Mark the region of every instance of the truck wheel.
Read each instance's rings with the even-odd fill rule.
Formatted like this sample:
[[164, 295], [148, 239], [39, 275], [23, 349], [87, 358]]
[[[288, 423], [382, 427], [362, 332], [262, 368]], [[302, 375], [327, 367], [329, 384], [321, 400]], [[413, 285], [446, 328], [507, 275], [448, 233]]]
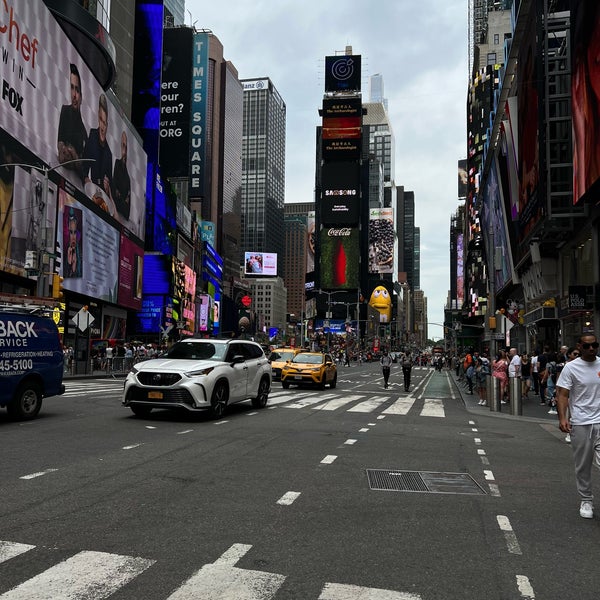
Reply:
[[40, 387], [37, 383], [31, 382], [24, 382], [17, 390], [11, 402], [7, 406], [7, 410], [10, 417], [16, 420], [30, 420], [35, 418], [38, 414], [41, 408], [42, 402], [42, 392]]

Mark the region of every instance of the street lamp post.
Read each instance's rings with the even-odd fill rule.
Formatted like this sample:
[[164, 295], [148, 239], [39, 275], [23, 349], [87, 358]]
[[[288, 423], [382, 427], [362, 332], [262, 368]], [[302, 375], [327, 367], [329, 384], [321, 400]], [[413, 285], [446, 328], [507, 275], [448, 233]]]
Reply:
[[[332, 307], [331, 296], [340, 293], [348, 293], [344, 290], [331, 291], [329, 292], [321, 289], [317, 289], [316, 292], [320, 294], [327, 294], [327, 316], [326, 314], [327, 319], [332, 319], [331, 305]], [[330, 352], [330, 334], [331, 326], [330, 323], [328, 327], [327, 342], [327, 351]]]
[[38, 250], [37, 261], [37, 288], [36, 293], [38, 297], [43, 297], [47, 296], [49, 292], [47, 282], [47, 274], [43, 269], [45, 256], [53, 253], [48, 253], [48, 237], [47, 233], [48, 207], [49, 183], [49, 173], [61, 167], [77, 163], [91, 163], [96, 162], [96, 159], [74, 159], [63, 162], [53, 167], [48, 167], [23, 163], [8, 163], [0, 164], [0, 168], [9, 167], [20, 167], [33, 169], [43, 174], [42, 205], [40, 249]]

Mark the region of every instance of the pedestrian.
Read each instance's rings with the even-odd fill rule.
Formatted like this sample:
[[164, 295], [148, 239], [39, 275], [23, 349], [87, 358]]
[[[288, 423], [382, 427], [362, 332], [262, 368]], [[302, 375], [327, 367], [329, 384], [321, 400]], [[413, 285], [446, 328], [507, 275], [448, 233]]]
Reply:
[[380, 359], [380, 363], [382, 367], [382, 371], [384, 380], [384, 388], [387, 389], [388, 387], [388, 382], [390, 374], [392, 361], [391, 357], [389, 355], [387, 350], [384, 350], [382, 355]]
[[412, 356], [410, 352], [405, 352], [402, 356], [402, 369], [404, 380], [404, 389], [406, 393], [410, 390], [412, 362], [413, 362]]
[[539, 394], [539, 365], [538, 360], [539, 354], [539, 350], [535, 350], [531, 358], [531, 379], [535, 396]]
[[531, 361], [527, 353], [523, 353], [521, 356], [521, 390], [522, 400], [528, 399], [528, 394], [531, 387]]
[[[578, 357], [579, 357], [579, 349], [576, 347], [571, 347], [567, 349], [566, 358], [567, 356], [566, 362], [569, 362], [573, 360]], [[565, 437], [565, 442], [570, 444], [571, 442], [571, 438], [570, 433], [567, 433]], [[561, 371], [562, 373], [562, 368]], [[570, 415], [569, 418], [570, 420]]]
[[[518, 388], [513, 385], [518, 378], [520, 378], [521, 372], [521, 358], [515, 347], [509, 349], [509, 354], [508, 358], [509, 362], [508, 369], [508, 373], [509, 381], [514, 380], [509, 386], [509, 399], [511, 399], [511, 393], [513, 393], [513, 387], [515, 396], [521, 393], [520, 384]], [[519, 401], [516, 396], [513, 401]]]
[[545, 344], [544, 351], [538, 357], [538, 367], [539, 385], [540, 405], [546, 405], [546, 393], [548, 373], [546, 371], [546, 367], [548, 363], [551, 352], [549, 346]]
[[550, 407], [548, 414], [557, 414], [556, 403], [556, 392], [557, 370], [557, 353], [551, 352], [548, 357], [548, 363], [547, 361], [543, 377], [543, 381], [546, 390], [545, 395], [545, 399]]
[[506, 398], [508, 383], [508, 362], [505, 350], [499, 350], [495, 360], [492, 363], [492, 376], [500, 380], [500, 391], [501, 403], [506, 404], [507, 402]]
[[475, 370], [475, 378], [479, 399], [478, 404], [482, 406], [487, 405], [487, 380], [490, 373], [490, 366], [488, 358], [483, 356], [477, 358]]
[[344, 366], [349, 367], [350, 367], [350, 355], [347, 349], [344, 354]]
[[591, 484], [591, 474], [593, 461], [600, 469], [600, 358], [596, 357], [599, 344], [595, 335], [586, 333], [580, 337], [577, 345], [580, 356], [565, 364], [558, 381], [558, 392], [557, 399], [560, 431], [570, 434], [573, 453], [578, 493], [580, 497], [580, 517], [589, 519], [593, 517], [593, 496]]
[[475, 374], [475, 366], [473, 362], [467, 367], [465, 373], [465, 377], [468, 389], [468, 393], [472, 395], [473, 393], [473, 381]]

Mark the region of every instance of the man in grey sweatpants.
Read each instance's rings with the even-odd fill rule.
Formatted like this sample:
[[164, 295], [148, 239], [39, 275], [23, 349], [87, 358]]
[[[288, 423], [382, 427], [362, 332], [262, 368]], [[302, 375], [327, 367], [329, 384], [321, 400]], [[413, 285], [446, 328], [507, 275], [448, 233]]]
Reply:
[[593, 498], [591, 482], [593, 460], [600, 469], [600, 360], [597, 356], [599, 344], [594, 334], [583, 334], [578, 341], [579, 357], [565, 364], [560, 374], [557, 384], [557, 405], [560, 430], [571, 435], [571, 445], [574, 458], [577, 487], [581, 499], [580, 517], [593, 519]]

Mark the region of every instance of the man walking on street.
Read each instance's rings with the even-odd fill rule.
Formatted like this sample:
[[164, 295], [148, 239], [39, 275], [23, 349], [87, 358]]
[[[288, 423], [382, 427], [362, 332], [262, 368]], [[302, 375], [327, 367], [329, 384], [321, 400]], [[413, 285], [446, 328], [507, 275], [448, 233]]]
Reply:
[[380, 360], [380, 363], [382, 367], [382, 371], [384, 380], [384, 386], [386, 390], [388, 387], [388, 382], [390, 374], [391, 367], [392, 361], [391, 357], [389, 355], [387, 350], [384, 350]]
[[558, 391], [557, 404], [560, 430], [570, 434], [575, 466], [577, 488], [581, 498], [580, 516], [588, 519], [593, 518], [593, 497], [591, 485], [591, 474], [593, 461], [600, 469], [600, 358], [596, 357], [599, 344], [594, 334], [584, 334], [578, 339], [579, 357], [565, 364], [557, 384]]
[[402, 368], [404, 380], [404, 388], [407, 393], [410, 387], [411, 376], [412, 362], [412, 356], [410, 352], [405, 352], [402, 356]]

